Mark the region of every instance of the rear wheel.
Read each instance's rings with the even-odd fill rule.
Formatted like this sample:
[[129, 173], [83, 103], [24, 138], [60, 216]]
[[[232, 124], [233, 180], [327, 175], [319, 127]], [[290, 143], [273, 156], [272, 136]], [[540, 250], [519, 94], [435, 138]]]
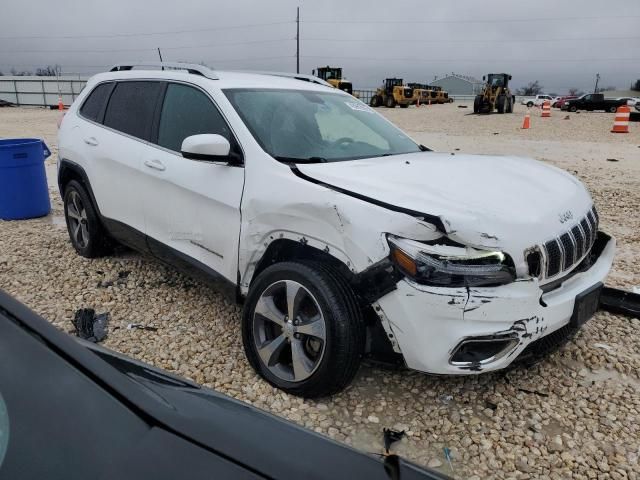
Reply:
[[86, 190], [82, 184], [75, 180], [71, 180], [66, 186], [64, 192], [64, 213], [70, 240], [77, 253], [86, 258], [93, 258], [103, 256], [111, 252], [113, 244], [101, 223]]
[[500, 95], [497, 99], [496, 104], [497, 112], [501, 114], [505, 113], [506, 103], [506, 98], [504, 95]]
[[381, 105], [381, 101], [379, 96], [377, 95], [373, 95], [370, 101], [370, 106], [373, 107], [378, 107]]
[[365, 331], [363, 321], [352, 290], [340, 275], [319, 264], [302, 262], [282, 262], [271, 266], [258, 275], [252, 285], [244, 307], [242, 327], [244, 348], [249, 362], [258, 374], [274, 386], [292, 394], [307, 397], [317, 397], [330, 395], [343, 389], [351, 382], [358, 370], [364, 349]]
[[577, 111], [577, 107], [573, 105], [569, 107], [569, 111], [571, 112], [575, 112]]
[[615, 113], [617, 112], [617, 108], [619, 107], [616, 106], [612, 106], [609, 108], [609, 112], [611, 113]]
[[396, 104], [396, 102], [393, 96], [392, 95], [388, 95], [385, 100], [385, 106], [388, 108], [395, 108]]

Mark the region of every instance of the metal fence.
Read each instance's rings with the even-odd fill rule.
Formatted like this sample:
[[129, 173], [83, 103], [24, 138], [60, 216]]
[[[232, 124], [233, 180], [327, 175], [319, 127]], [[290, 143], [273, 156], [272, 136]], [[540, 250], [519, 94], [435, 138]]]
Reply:
[[61, 96], [64, 104], [68, 106], [72, 103], [85, 86], [87, 78], [78, 77], [45, 77], [23, 76], [0, 76], [0, 99], [18, 106], [45, 106], [53, 107], [58, 105], [58, 97]]

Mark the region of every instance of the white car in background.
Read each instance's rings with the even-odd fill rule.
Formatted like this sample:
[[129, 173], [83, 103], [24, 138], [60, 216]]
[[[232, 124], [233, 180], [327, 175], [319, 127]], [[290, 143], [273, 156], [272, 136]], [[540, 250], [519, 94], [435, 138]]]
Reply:
[[553, 104], [553, 96], [541, 94], [534, 97], [526, 97], [522, 99], [521, 104], [525, 105], [529, 108], [533, 106], [541, 106], [546, 100]]
[[634, 97], [619, 97], [615, 100], [626, 100], [626, 103], [627, 105], [632, 107], [638, 105], [640, 102], [640, 98]]
[[90, 258], [106, 254], [117, 241], [213, 282], [243, 306], [242, 336], [249, 363], [268, 382], [292, 394], [315, 397], [333, 394], [350, 384], [364, 355], [400, 360], [412, 369], [435, 374], [473, 374], [505, 368], [516, 361], [534, 361], [569, 340], [597, 310], [601, 287], [614, 259], [615, 240], [598, 229], [598, 215], [589, 192], [579, 180], [563, 170], [527, 158], [438, 153], [420, 145], [371, 108], [345, 92], [301, 78], [210, 70], [199, 65], [168, 64], [136, 66], [127, 64], [93, 77], [65, 115], [59, 130], [58, 180], [71, 244], [80, 255]]

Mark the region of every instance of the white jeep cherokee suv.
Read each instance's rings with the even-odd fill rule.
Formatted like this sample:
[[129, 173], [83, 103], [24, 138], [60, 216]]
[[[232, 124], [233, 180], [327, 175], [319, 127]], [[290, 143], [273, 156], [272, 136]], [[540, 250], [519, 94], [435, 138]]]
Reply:
[[117, 241], [213, 281], [243, 305], [242, 334], [248, 361], [270, 383], [291, 393], [310, 397], [331, 394], [350, 384], [364, 355], [403, 362], [410, 368], [434, 374], [468, 374], [501, 369], [517, 360], [534, 360], [568, 340], [597, 309], [601, 285], [611, 267], [616, 241], [598, 229], [598, 216], [585, 186], [563, 170], [526, 158], [437, 153], [421, 146], [368, 106], [348, 94], [312, 81], [266, 74], [213, 71], [201, 66], [173, 64], [163, 70], [123, 64], [92, 78], [66, 115], [59, 130], [58, 176], [71, 243], [80, 255], [91, 257], [106, 254]]

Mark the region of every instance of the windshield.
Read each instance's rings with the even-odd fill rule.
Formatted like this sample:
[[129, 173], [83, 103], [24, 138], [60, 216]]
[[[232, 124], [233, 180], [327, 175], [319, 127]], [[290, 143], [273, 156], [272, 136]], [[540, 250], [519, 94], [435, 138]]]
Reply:
[[229, 89], [224, 92], [255, 138], [265, 151], [278, 160], [297, 162], [308, 162], [339, 161], [418, 152], [421, 148], [401, 131], [360, 101], [342, 94], [297, 90], [255, 89]]

